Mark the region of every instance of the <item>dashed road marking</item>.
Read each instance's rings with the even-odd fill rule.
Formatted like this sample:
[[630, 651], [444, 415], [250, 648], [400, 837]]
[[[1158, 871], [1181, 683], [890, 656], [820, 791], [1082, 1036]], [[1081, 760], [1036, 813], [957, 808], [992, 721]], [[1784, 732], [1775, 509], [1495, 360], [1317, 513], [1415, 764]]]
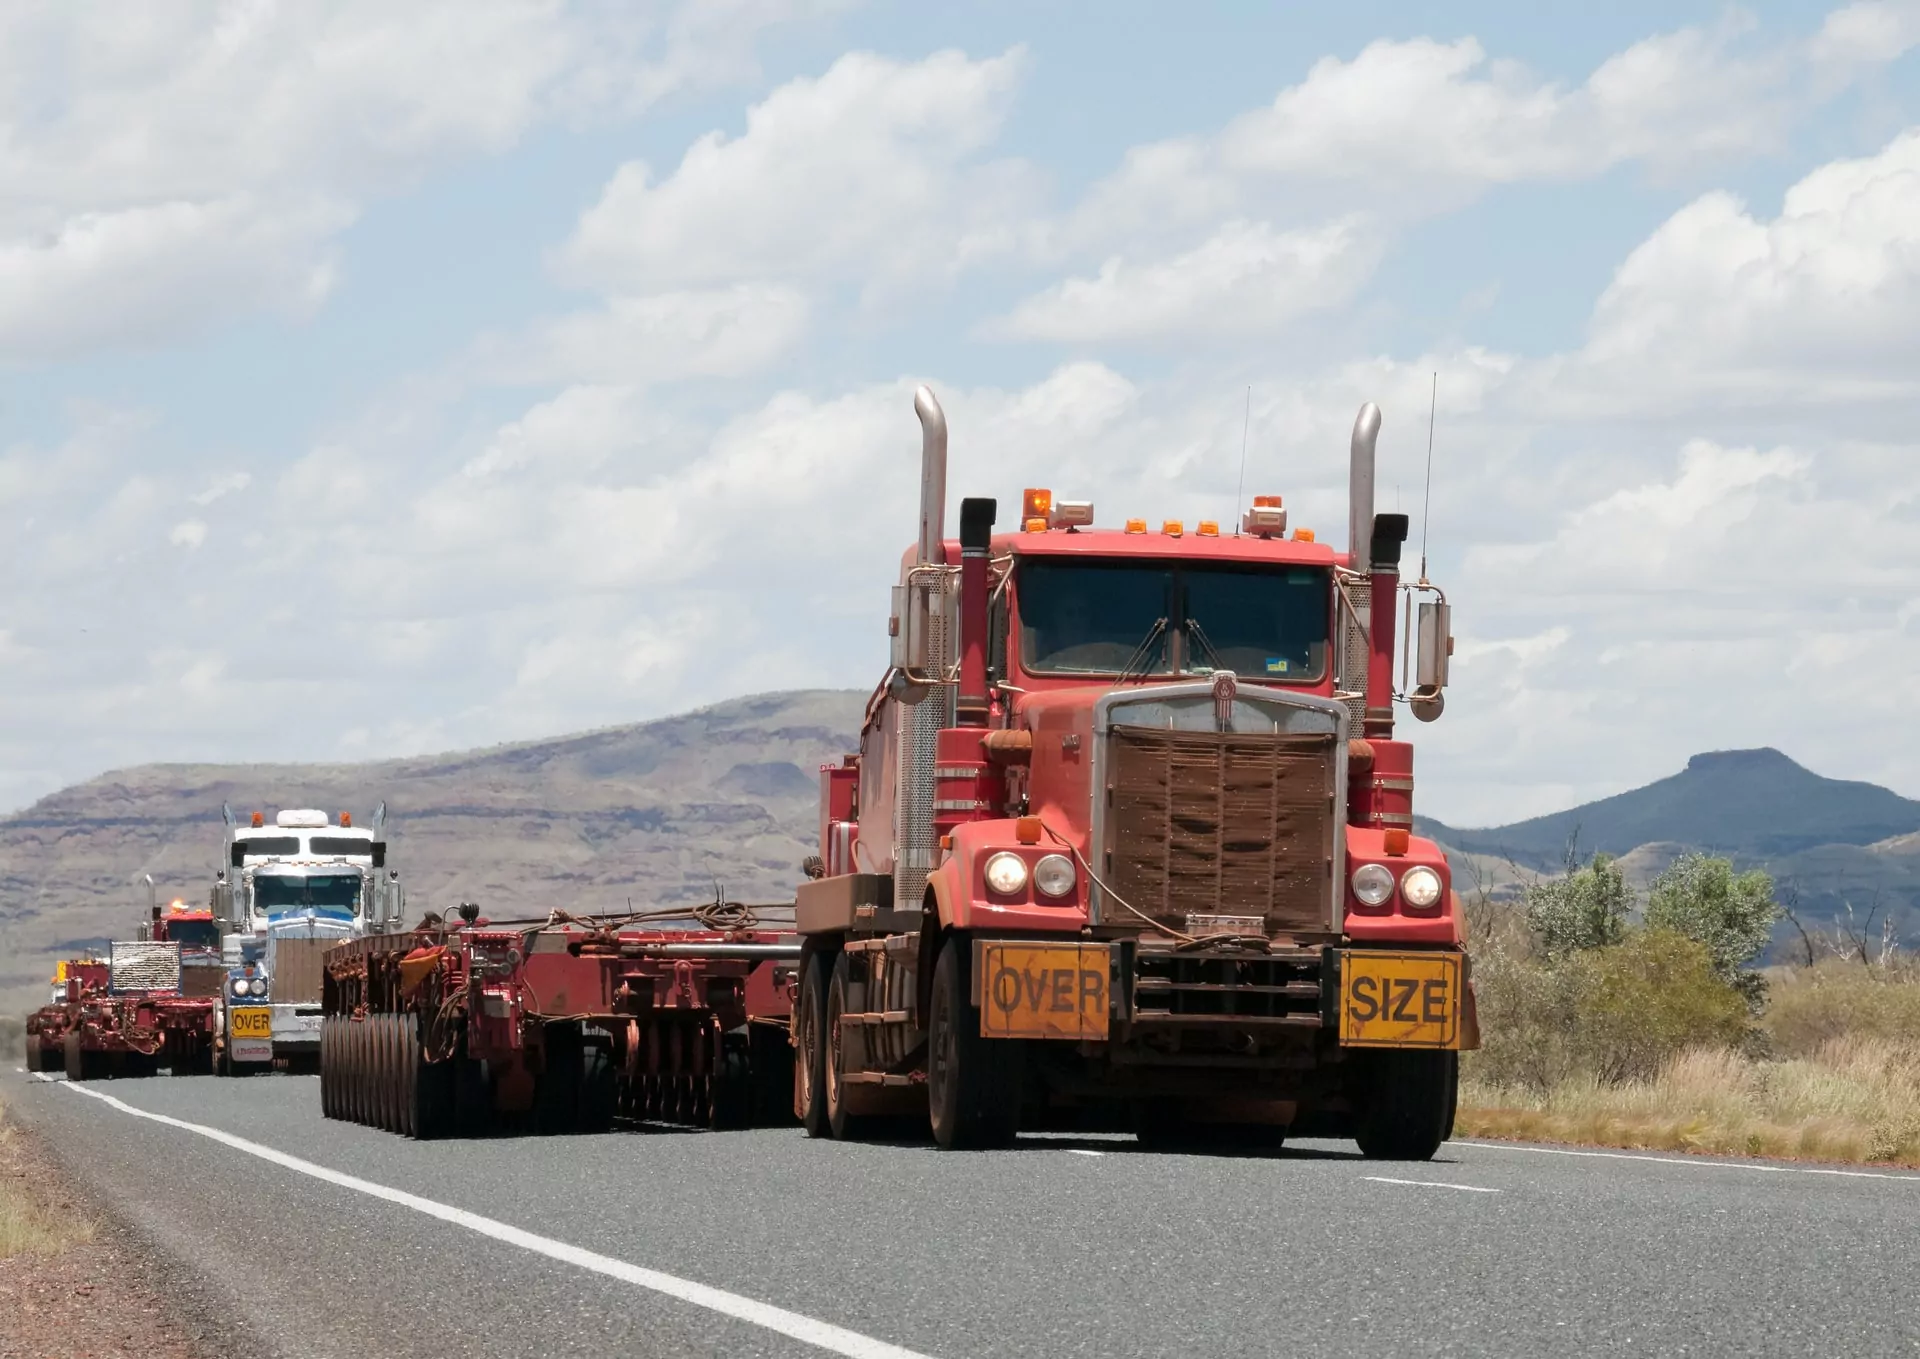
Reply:
[[555, 1240], [456, 1207], [330, 1169], [215, 1128], [140, 1109], [88, 1086], [63, 1082], [64, 1087], [102, 1102], [126, 1114], [198, 1135], [282, 1168], [409, 1209], [582, 1270], [613, 1278], [851, 1359], [923, 1359], [927, 1356], [811, 1317]]
[[1106, 1155], [1107, 1153], [1101, 1151], [1081, 1148], [1067, 1148], [1066, 1151], [1070, 1154], [1092, 1157], [1101, 1157]]
[[1363, 1176], [1365, 1180], [1383, 1184], [1437, 1188], [1489, 1194], [1502, 1192], [1497, 1189], [1456, 1183], [1403, 1179], [1375, 1176]]
[[1447, 1145], [1497, 1151], [1650, 1162], [1699, 1168], [1901, 1181], [1920, 1183], [1920, 1175], [1822, 1167], [1782, 1165], [1716, 1160], [1700, 1157], [1661, 1156], [1652, 1154], [1548, 1147], [1515, 1143], [1511, 1144], [1453, 1141]]

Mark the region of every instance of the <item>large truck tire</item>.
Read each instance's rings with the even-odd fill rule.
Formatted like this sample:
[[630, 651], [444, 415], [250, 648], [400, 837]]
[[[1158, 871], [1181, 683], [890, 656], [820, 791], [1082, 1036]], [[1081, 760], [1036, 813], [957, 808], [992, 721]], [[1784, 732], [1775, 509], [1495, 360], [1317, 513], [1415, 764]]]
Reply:
[[80, 1037], [78, 1031], [71, 1031], [65, 1036], [63, 1053], [64, 1063], [64, 1070], [68, 1080], [77, 1082], [87, 1079], [90, 1073], [86, 1070], [85, 1055], [80, 1045]]
[[1368, 1159], [1429, 1161], [1452, 1133], [1457, 1101], [1458, 1053], [1451, 1051], [1380, 1050], [1367, 1052], [1360, 1064], [1362, 1075], [1359, 1106], [1355, 1122], [1355, 1139]]
[[534, 1124], [538, 1132], [547, 1135], [571, 1133], [579, 1128], [585, 1070], [582, 1035], [578, 1024], [547, 1024], [543, 1038], [543, 1070], [536, 1076], [533, 1103]]
[[828, 987], [824, 1023], [825, 1059], [821, 1065], [828, 1126], [835, 1140], [857, 1140], [873, 1135], [874, 1119], [849, 1111], [849, 1090], [844, 1078], [850, 1068], [846, 1052], [847, 1030], [842, 1021], [847, 1011], [846, 999], [851, 980], [851, 962], [844, 951], [836, 957]]
[[1011, 1145], [1018, 1131], [1022, 1049], [1017, 1041], [982, 1038], [978, 1010], [971, 1002], [969, 984], [971, 944], [965, 937], [955, 935], [942, 946], [935, 969], [928, 1026], [928, 1076], [929, 1116], [935, 1142], [944, 1149], [984, 1149]]
[[825, 1087], [827, 989], [827, 961], [820, 953], [810, 951], [806, 958], [794, 1015], [796, 1051], [795, 1058], [795, 1112], [810, 1137], [820, 1138], [831, 1135]]

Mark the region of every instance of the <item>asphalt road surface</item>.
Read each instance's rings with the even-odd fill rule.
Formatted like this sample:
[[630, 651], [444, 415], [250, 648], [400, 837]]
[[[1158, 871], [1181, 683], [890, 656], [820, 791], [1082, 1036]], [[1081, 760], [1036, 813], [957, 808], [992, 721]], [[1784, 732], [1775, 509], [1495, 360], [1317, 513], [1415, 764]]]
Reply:
[[31, 1079], [7, 1066], [0, 1098], [44, 1136], [83, 1183], [153, 1244], [196, 1305], [229, 1316], [237, 1348], [272, 1356], [856, 1356], [860, 1359], [1195, 1355], [1920, 1354], [1920, 1176], [1459, 1142], [1425, 1165], [1366, 1162], [1344, 1143], [1308, 1143], [1255, 1157], [1145, 1153], [1129, 1139], [1029, 1137], [1007, 1152], [945, 1154], [923, 1145], [813, 1143], [796, 1129], [717, 1134], [634, 1129], [608, 1135], [426, 1143], [320, 1118], [315, 1078], [121, 1080], [71, 1088], [58, 1078]]

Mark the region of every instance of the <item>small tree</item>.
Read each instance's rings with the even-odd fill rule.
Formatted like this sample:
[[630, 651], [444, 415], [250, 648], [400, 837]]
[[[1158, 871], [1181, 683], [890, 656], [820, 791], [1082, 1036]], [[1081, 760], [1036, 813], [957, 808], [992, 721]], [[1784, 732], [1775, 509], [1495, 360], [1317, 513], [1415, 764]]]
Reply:
[[1717, 975], [1755, 1003], [1763, 996], [1764, 980], [1747, 968], [1766, 948], [1780, 913], [1771, 876], [1758, 868], [1736, 876], [1730, 860], [1690, 852], [1673, 861], [1651, 884], [1645, 918], [1648, 927], [1672, 930], [1704, 945]]
[[1550, 959], [1581, 951], [1610, 946], [1622, 942], [1633, 903], [1622, 872], [1608, 856], [1597, 853], [1585, 868], [1571, 866], [1563, 878], [1529, 884], [1525, 894], [1527, 920], [1544, 954]]

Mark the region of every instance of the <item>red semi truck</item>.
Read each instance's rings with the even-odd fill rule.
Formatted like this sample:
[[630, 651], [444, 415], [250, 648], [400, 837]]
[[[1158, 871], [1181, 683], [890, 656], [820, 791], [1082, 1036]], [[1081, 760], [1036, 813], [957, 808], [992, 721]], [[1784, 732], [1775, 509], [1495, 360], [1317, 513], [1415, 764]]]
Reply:
[[375, 935], [336, 945], [325, 953], [321, 1003], [321, 1093], [323, 1114], [420, 1138], [479, 1133], [503, 1117], [549, 1132], [604, 1130], [618, 1116], [707, 1127], [736, 1127], [784, 1119], [792, 1085], [788, 1021], [791, 974], [801, 948], [783, 908], [719, 906], [671, 908], [601, 920], [556, 914], [537, 920], [490, 921], [465, 904], [456, 923], [434, 922], [409, 934]]
[[[1351, 1135], [1369, 1157], [1427, 1159], [1451, 1133], [1460, 1050], [1478, 1045], [1459, 907], [1441, 849], [1412, 833], [1413, 748], [1394, 734], [1396, 701], [1427, 721], [1440, 714], [1451, 646], [1448, 605], [1436, 587], [1399, 578], [1406, 517], [1373, 512], [1378, 407], [1363, 406], [1352, 432], [1348, 542], [1341, 551], [1288, 524], [1280, 496], [1258, 496], [1240, 523], [1096, 525], [1092, 504], [1029, 489], [1015, 524], [997, 530], [994, 500], [963, 500], [957, 541], [944, 538], [947, 422], [924, 386], [914, 401], [923, 428], [920, 530], [893, 593], [891, 666], [867, 706], [858, 752], [823, 770], [819, 857], [795, 903], [803, 949], [794, 1019], [795, 1111], [813, 1136], [858, 1137], [878, 1115], [925, 1112], [942, 1147], [1004, 1144], [1021, 1128], [1128, 1125], [1156, 1143]], [[1418, 674], [1394, 676], [1401, 601]]]
[[71, 1081], [152, 1074], [163, 1065], [177, 1076], [212, 1072], [216, 1005], [224, 979], [218, 932], [210, 912], [190, 910], [177, 900], [166, 911], [154, 905], [138, 939], [111, 943], [107, 961], [77, 961], [66, 964], [66, 997], [57, 1019], [38, 1016], [42, 1033], [59, 1032], [64, 1070]]

